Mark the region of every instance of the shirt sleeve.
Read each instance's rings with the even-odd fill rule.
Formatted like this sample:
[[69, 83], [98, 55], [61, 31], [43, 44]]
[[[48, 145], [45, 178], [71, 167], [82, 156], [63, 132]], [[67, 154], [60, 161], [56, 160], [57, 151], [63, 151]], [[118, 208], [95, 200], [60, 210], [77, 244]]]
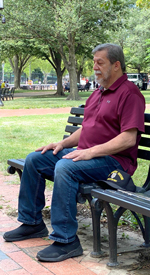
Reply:
[[120, 127], [120, 131], [123, 132], [130, 129], [135, 128], [137, 128], [139, 132], [144, 132], [144, 118], [145, 104], [145, 99], [136, 94], [129, 94], [124, 101], [120, 104], [119, 109]]

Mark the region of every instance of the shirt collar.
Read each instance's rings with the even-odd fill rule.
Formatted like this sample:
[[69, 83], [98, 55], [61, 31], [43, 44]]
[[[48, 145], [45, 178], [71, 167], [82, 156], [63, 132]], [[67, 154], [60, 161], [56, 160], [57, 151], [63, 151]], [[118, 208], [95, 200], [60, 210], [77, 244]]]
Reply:
[[125, 72], [121, 77], [116, 80], [108, 89], [109, 90], [113, 91], [117, 89], [121, 84], [127, 80], [127, 75]]
[[106, 89], [102, 86], [101, 86], [98, 88], [97, 89], [100, 93], [104, 92], [106, 90], [115, 91], [121, 84], [127, 80], [127, 75], [125, 72], [121, 77], [116, 80], [108, 89]]

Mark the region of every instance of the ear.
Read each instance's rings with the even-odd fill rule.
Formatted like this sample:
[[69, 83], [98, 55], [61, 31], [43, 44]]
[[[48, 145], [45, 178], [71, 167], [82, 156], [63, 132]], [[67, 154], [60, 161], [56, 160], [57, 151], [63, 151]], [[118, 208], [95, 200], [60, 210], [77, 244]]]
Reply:
[[116, 61], [114, 64], [114, 70], [117, 71], [121, 68], [121, 66], [120, 61]]

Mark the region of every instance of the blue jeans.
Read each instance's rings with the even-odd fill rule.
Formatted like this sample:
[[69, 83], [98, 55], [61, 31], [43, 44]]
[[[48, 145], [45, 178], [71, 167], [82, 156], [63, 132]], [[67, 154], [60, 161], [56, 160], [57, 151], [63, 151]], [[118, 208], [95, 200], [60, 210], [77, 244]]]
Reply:
[[29, 154], [26, 159], [21, 182], [19, 198], [18, 220], [23, 223], [32, 225], [39, 224], [42, 220], [42, 216], [41, 211], [45, 204], [45, 198], [44, 194], [45, 188], [45, 177], [50, 176], [54, 176], [54, 184], [51, 209], [51, 222], [53, 231], [50, 235], [50, 238], [56, 241], [64, 243], [72, 242], [75, 238], [78, 225], [77, 224], [76, 215], [77, 211], [76, 202], [76, 198], [80, 182], [90, 183], [99, 180], [106, 180], [110, 172], [116, 169], [120, 169], [123, 170], [122, 166], [116, 160], [109, 156], [95, 158], [90, 160], [86, 160], [74, 162], [70, 159], [62, 159], [62, 156], [76, 149], [71, 148], [67, 149], [64, 149], [54, 156], [52, 150], [48, 151], [44, 154], [40, 152], [34, 152]]

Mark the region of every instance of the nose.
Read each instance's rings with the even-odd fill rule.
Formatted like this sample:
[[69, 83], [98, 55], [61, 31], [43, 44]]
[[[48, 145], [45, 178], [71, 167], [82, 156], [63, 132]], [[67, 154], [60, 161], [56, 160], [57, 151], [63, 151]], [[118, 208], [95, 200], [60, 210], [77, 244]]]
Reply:
[[93, 66], [94, 71], [95, 70], [98, 70], [99, 68], [96, 62], [95, 62]]

